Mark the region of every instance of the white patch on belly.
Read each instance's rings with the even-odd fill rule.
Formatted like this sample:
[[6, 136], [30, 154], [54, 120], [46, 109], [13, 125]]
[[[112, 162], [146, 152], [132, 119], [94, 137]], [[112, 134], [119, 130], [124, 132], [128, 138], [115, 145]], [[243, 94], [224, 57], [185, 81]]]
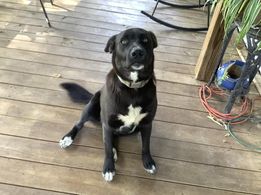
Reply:
[[127, 115], [123, 115], [119, 114], [118, 117], [118, 119], [122, 121], [124, 124], [124, 126], [131, 126], [133, 124], [137, 126], [141, 120], [145, 117], [146, 117], [147, 113], [141, 113], [142, 108], [140, 107], [134, 107], [131, 105], [128, 107], [129, 111]]
[[138, 73], [136, 72], [131, 72], [130, 75], [130, 79], [134, 82], [136, 82], [138, 79]]

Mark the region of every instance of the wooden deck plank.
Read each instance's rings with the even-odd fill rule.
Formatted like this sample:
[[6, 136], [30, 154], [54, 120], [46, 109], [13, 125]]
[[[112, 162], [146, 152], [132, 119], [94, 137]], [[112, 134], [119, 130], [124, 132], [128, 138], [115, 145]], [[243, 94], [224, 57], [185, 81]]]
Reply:
[[[194, 45], [194, 41], [197, 40], [197, 36], [201, 34], [198, 33], [190, 33], [190, 37], [193, 36], [193, 42], [192, 42], [190, 38], [189, 40], [192, 45]], [[174, 37], [177, 36], [177, 35], [182, 37], [183, 38], [178, 40], [181, 41], [185, 40], [188, 36], [185, 36], [183, 35], [188, 33], [184, 32], [181, 35], [179, 32], [175, 32]], [[154, 31], [158, 29], [157, 26], [149, 27], [151, 26], [145, 26], [149, 23], [146, 22], [144, 27], [144, 23], [141, 25], [145, 28], [153, 29]], [[123, 30], [125, 27], [122, 28], [123, 25], [124, 27], [125, 21], [124, 19], [123, 24], [120, 25], [122, 27], [119, 30]], [[107, 18], [108, 18], [108, 14], [106, 12], [106, 15], [102, 17], [102, 19]], [[131, 26], [139, 26], [142, 24], [137, 23], [136, 25], [134, 24]], [[69, 15], [71, 14], [67, 15], [66, 19], [71, 17], [73, 17]], [[230, 48], [228, 48], [228, 52], [231, 53]], [[86, 16], [82, 18], [86, 20], [88, 17], [87, 18]], [[163, 40], [172, 40], [170, 39], [166, 39], [166, 37], [164, 37], [165, 39]], [[234, 50], [232, 50], [234, 54], [237, 52]], [[33, 16], [35, 18], [36, 16], [36, 12]], [[65, 18], [63, 14], [62, 16], [63, 20]], [[114, 27], [109, 29], [118, 29]], [[161, 33], [158, 37], [162, 36], [162, 31]], [[202, 40], [204, 39], [200, 39], [200, 42], [204, 41]], [[96, 22], [95, 24], [95, 28], [97, 26]], [[181, 48], [185, 46], [182, 44], [183, 46], [180, 46]], [[10, 11], [9, 9], [7, 13], [11, 12]], [[17, 5], [16, 5], [12, 7], [17, 7]], [[35, 9], [31, 10], [30, 11], [34, 11]], [[85, 11], [84, 13], [88, 12], [89, 11]], [[29, 12], [28, 12], [28, 14], [32, 14]], [[184, 19], [182, 21], [184, 24]], [[113, 20], [110, 20], [110, 24], [111, 22]], [[174, 44], [175, 46], [175, 42], [171, 44]], [[39, 18], [42, 18], [40, 15]], [[97, 16], [94, 18], [97, 19]], [[118, 21], [119, 21], [119, 19], [115, 20]], [[90, 22], [87, 23], [90, 25]], [[105, 22], [107, 22], [106, 24], [109, 22], [107, 21]], [[171, 33], [171, 31], [167, 34]], [[140, 15], [139, 11], [138, 14]], [[5, 4], [4, 7], [6, 7]], [[21, 13], [21, 12], [22, 11], [18, 12]], [[104, 25], [101, 26], [104, 27]], [[26, 8], [28, 7], [27, 5]], [[95, 21], [97, 22], [96, 19]], [[5, 3], [7, 3], [6, 1]], [[125, 12], [124, 14], [126, 14]], [[202, 35], [201, 37], [203, 37]], [[199, 47], [198, 49], [200, 49]], [[41, 16], [41, 13], [40, 14]], [[140, 19], [139, 20], [140, 22]], [[173, 38], [173, 35], [172, 36]]]
[[[41, 85], [37, 85], [37, 83], [31, 80], [28, 80], [29, 87], [4, 84], [0, 84], [1, 87], [0, 92], [0, 96], [7, 99], [23, 101], [30, 102], [52, 106], [56, 106], [66, 108], [70, 108], [80, 110], [83, 108], [83, 105], [78, 105], [71, 102], [67, 96], [65, 91], [60, 91], [59, 85], [59, 81], [56, 85], [52, 84], [53, 86], [52, 90], [41, 89]], [[191, 111], [198, 111], [202, 112], [203, 108], [200, 105], [198, 97], [187, 97], [178, 95], [165, 94], [158, 92], [159, 105], [165, 106], [174, 105], [169, 107], [171, 107], [180, 109], [181, 108]], [[101, 85], [94, 86], [93, 84], [88, 84], [88, 90], [94, 92], [98, 90], [101, 86]], [[16, 82], [19, 83], [19, 80], [24, 79], [23, 75], [21, 78], [17, 78], [13, 79], [18, 81]], [[248, 126], [243, 126], [242, 129], [247, 128], [248, 130]], [[7, 76], [10, 78], [10, 74], [4, 74]], [[43, 80], [36, 76], [37, 80]], [[33, 88], [31, 87], [31, 83], [34, 83]], [[44, 81], [44, 85], [48, 81]], [[257, 104], [258, 108], [261, 105]], [[219, 105], [215, 103], [214, 105]], [[175, 102], [179, 102], [178, 104]], [[165, 109], [167, 108], [162, 108]]]
[[[236, 143], [228, 137], [224, 137], [225, 133], [223, 130], [198, 127], [191, 126], [172, 123], [167, 123], [159, 121], [154, 121], [153, 126], [152, 137], [166, 139], [187, 143], [194, 143], [209, 146], [219, 147], [224, 148], [233, 149], [248, 150], [244, 148]], [[28, 137], [34, 139], [39, 139], [48, 140], [51, 138], [48, 132], [44, 129], [57, 129], [57, 131], [53, 131], [50, 133], [54, 134], [54, 140], [50, 141], [56, 141], [64, 134], [65, 130], [71, 128], [72, 124], [70, 123], [59, 123], [51, 121], [36, 120], [34, 119], [26, 118], [23, 116], [15, 116], [13, 117], [4, 115], [0, 115], [2, 128], [0, 131], [2, 134], [17, 135], [24, 137]], [[247, 141], [258, 142], [259, 139], [252, 136], [246, 133], [236, 132], [240, 137], [244, 137]], [[89, 131], [86, 131], [87, 135], [83, 132], [83, 138], [78, 140], [77, 144], [84, 145], [88, 145], [97, 139], [92, 140], [86, 143], [84, 138], [89, 136]], [[100, 133], [100, 128], [88, 122], [85, 126], [89, 129], [94, 129], [94, 134], [97, 129]], [[90, 130], [91, 135], [93, 131]], [[24, 131], [20, 131], [21, 128]], [[226, 142], [222, 141], [226, 139]], [[98, 144], [94, 144], [95, 146]]]
[[[0, 114], [12, 116], [19, 116], [23, 111], [24, 117], [33, 119], [37, 119], [51, 121], [55, 120], [60, 123], [67, 122], [71, 122], [71, 124], [78, 120], [79, 115], [80, 117], [81, 110], [70, 109], [68, 108], [56, 107], [48, 105], [42, 105], [33, 103], [16, 101], [12, 100], [5, 99], [1, 99], [0, 106], [1, 104], [2, 109], [0, 110]], [[224, 129], [211, 121], [206, 119], [206, 113], [189, 110], [186, 110], [178, 108], [171, 108], [163, 106], [159, 106], [157, 112], [155, 119], [161, 121], [168, 122], [173, 123], [171, 122], [182, 124], [187, 124], [193, 126], [211, 128], [213, 128]], [[239, 126], [238, 129], [242, 129]], [[201, 122], [204, 121], [204, 123]]]
[[[95, 20], [99, 19], [107, 22], [108, 24], [112, 22], [112, 18], [118, 17], [119, 18], [131, 20], [131, 22], [141, 23], [147, 21], [151, 25], [153, 25], [153, 21], [148, 21], [146, 17], [143, 16], [140, 12], [142, 8], [134, 10], [132, 9], [121, 8], [117, 6], [106, 5], [94, 3], [79, 1], [77, 7], [68, 3], [68, 0], [66, 3], [60, 2], [55, 3], [60, 7], [52, 6], [46, 2], [45, 6], [47, 10], [50, 15], [57, 16], [61, 15], [64, 9], [72, 10], [73, 12], [68, 12], [66, 16], [83, 18], [84, 15], [89, 19]], [[197, 13], [190, 10], [182, 13], [181, 15], [179, 11], [177, 15], [175, 11], [171, 16], [167, 11], [172, 9], [165, 9], [165, 12], [157, 12], [157, 15], [164, 19], [171, 19], [177, 22], [184, 22], [189, 24], [200, 25], [202, 26], [206, 24], [206, 19], [202, 21], [202, 17], [206, 17], [206, 15], [200, 13], [198, 16], [194, 15], [197, 20], [187, 15], [193, 13]], [[11, 8], [18, 9], [16, 8], [25, 9], [33, 12], [40, 11], [41, 8], [39, 3], [32, 2], [28, 5], [20, 4], [12, 0], [8, 2], [3, 2], [3, 5], [9, 7], [7, 8]], [[12, 6], [15, 2], [16, 7]], [[106, 14], [110, 11], [111, 15]], [[118, 23], [124, 20], [116, 21]], [[66, 21], [65, 17], [64, 19], [65, 23]], [[128, 15], [128, 17], [125, 16]], [[155, 27], [155, 22], [154, 24]]]
[[[21, 86], [18, 86], [0, 83], [0, 97], [8, 99], [23, 101], [43, 104], [47, 104], [55, 106], [59, 106], [69, 108], [83, 109], [83, 105], [73, 103], [69, 97], [67, 97], [67, 91], [60, 91], [44, 89]], [[165, 106], [177, 108], [181, 108], [198, 111], [205, 112], [200, 102], [199, 97], [187, 97], [183, 95], [179, 95], [169, 94], [159, 92], [157, 93], [158, 101], [158, 105]], [[211, 105], [220, 110], [224, 109], [225, 103], [217, 100], [210, 101]], [[93, 88], [89, 83], [92, 92], [99, 90], [102, 86], [98, 88]], [[259, 101], [255, 103], [256, 108], [260, 108], [261, 104]], [[48, 99], [47, 97], [52, 97], [52, 99]], [[57, 90], [58, 88], [60, 86], [57, 86]]]
[[[109, 62], [111, 61], [107, 54], [103, 51], [104, 49], [104, 45], [99, 45], [99, 51], [84, 50], [82, 49], [75, 48], [71, 48], [64, 46], [60, 46], [48, 44], [38, 43], [27, 41], [23, 41], [12, 39], [12, 41], [7, 40], [9, 39], [4, 38], [0, 38], [0, 46], [2, 47], [6, 46], [9, 48], [14, 49], [18, 49], [36, 52], [51, 54], [59, 56], [76, 57], [74, 58], [85, 59], [87, 56], [87, 59], [98, 61]], [[155, 57], [160, 61], [173, 62], [182, 62], [183, 60], [184, 64], [187, 64], [191, 65], [195, 64], [196, 58], [195, 56], [181, 55], [165, 53], [155, 53]]]
[[[179, 117], [174, 117], [175, 119], [174, 121], [170, 121], [173, 120], [168, 115], [165, 117], [157, 118], [158, 120], [162, 120], [168, 122], [173, 122], [177, 123], [186, 124], [184, 120], [189, 122], [187, 124], [199, 126], [203, 127], [220, 128], [215, 124], [208, 120], [203, 124], [207, 126], [204, 126], [200, 125], [202, 120], [206, 119], [206, 113], [202, 112], [203, 110], [200, 112], [192, 113], [194, 112], [189, 105], [184, 104], [182, 105], [187, 107], [180, 107], [179, 108], [180, 104], [176, 104], [179, 106], [177, 107], [175, 103], [172, 108], [161, 106], [158, 112], [160, 112], [159, 116], [165, 116], [164, 112], [169, 113], [178, 113], [182, 112], [186, 115], [182, 115], [178, 114]], [[12, 84], [27, 83], [29, 84], [26, 85], [40, 88], [44, 88], [49, 81], [49, 86], [54, 87], [51, 89], [53, 89], [57, 90], [60, 83], [65, 81], [67, 81], [62, 78], [55, 78], [55, 76], [44, 79], [42, 76], [34, 76], [35, 80], [32, 80], [32, 75], [20, 74], [12, 74], [16, 72], [1, 71], [0, 72], [2, 72], [2, 76], [0, 81], [6, 83], [7, 81], [7, 84], [11, 77], [13, 81], [16, 81], [16, 83], [10, 83]], [[96, 85], [96, 87], [94, 88], [86, 86], [90, 91], [90, 92], [94, 92], [98, 89], [99, 89], [101, 85]], [[254, 125], [248, 124], [251, 126], [250, 127], [246, 126], [244, 126], [238, 127], [238, 129], [246, 131], [246, 129], [248, 129]], [[192, 119], [194, 116], [198, 117], [199, 121], [198, 120], [194, 120]], [[188, 114], [188, 117], [184, 119], [183, 120], [183, 116], [187, 116]], [[185, 108], [187, 110], [181, 110], [181, 108]], [[58, 105], [64, 107], [66, 107], [63, 105]], [[86, 82], [82, 85], [85, 86]], [[195, 99], [196, 102], [199, 99]], [[208, 126], [207, 124], [211, 125], [212, 126]], [[45, 100], [47, 103], [48, 101]]]
[[[164, 37], [164, 39], [162, 39], [164, 35], [160, 34], [157, 34], [157, 31], [155, 27], [156, 26], [152, 27], [145, 25], [144, 27], [150, 30], [154, 30], [154, 31], [158, 36], [157, 35], [159, 42], [163, 45], [174, 46], [176, 45], [180, 47], [182, 50], [182, 48], [186, 48], [190, 50], [200, 50], [201, 48], [202, 40], [199, 41], [201, 42], [198, 42], [196, 37], [194, 37], [194, 34], [189, 34], [193, 36], [193, 42], [191, 39], [189, 40], [184, 39], [184, 36], [177, 32], [172, 38], [172, 39]], [[36, 12], [34, 15], [33, 13], [32, 19], [37, 19], [37, 18], [41, 19], [42, 17], [42, 13], [39, 13], [38, 16]], [[12, 10], [11, 8], [11, 11], [9, 9], [4, 12], [6, 14], [2, 18], [3, 21], [8, 16]], [[131, 26], [127, 26], [122, 24], [123, 25], [117, 25], [120, 27], [119, 30], [119, 31], [131, 27]], [[11, 21], [7, 20], [10, 22], [6, 28], [9, 28], [9, 25], [12, 25], [12, 20], [13, 15], [10, 15], [10, 17], [9, 17]], [[119, 29], [116, 27], [114, 27], [111, 23], [108, 28], [112, 30]], [[236, 51], [229, 48], [228, 49], [228, 53], [231, 53], [236, 54]], [[91, 22], [87, 20], [86, 22], [87, 27], [88, 26], [92, 24]], [[27, 12], [23, 15], [27, 15], [32, 13], [31, 12]], [[95, 23], [93, 26], [97, 27], [97, 21], [95, 21]], [[73, 24], [76, 22], [74, 21], [70, 23], [68, 23], [68, 25]], [[101, 28], [105, 28], [105, 25], [103, 24], [102, 23]], [[141, 26], [133, 24], [132, 26], [137, 26]], [[85, 22], [86, 18], [85, 16], [83, 22], [84, 20]], [[67, 16], [66, 16], [66, 18], [71, 18]], [[69, 29], [63, 29], [67, 31]], [[22, 23], [21, 19], [19, 22]], [[60, 18], [64, 18], [64, 15], [63, 17]], [[41, 21], [37, 22], [40, 23], [40, 22]], [[25, 30], [28, 31], [28, 29]], [[185, 32], [184, 32], [185, 34], [187, 33]], [[178, 40], [179, 40], [178, 43], [177, 40]], [[20, 27], [21, 29], [21, 24]], [[176, 42], [174, 41], [175, 40], [176, 40]]]
[[17, 194], [22, 195], [32, 195], [36, 194], [41, 195], [64, 195], [68, 194], [73, 195], [70, 193], [66, 193], [50, 191], [49, 190], [37, 189], [22, 186], [12, 185], [4, 184], [0, 183], [0, 194], [5, 195], [13, 195]]
[[[87, 59], [69, 58], [66, 56], [60, 57], [60, 58], [53, 55], [52, 59], [48, 59], [49, 54], [28, 51], [22, 50], [17, 50], [13, 49], [3, 48], [0, 47], [0, 52], [1, 50], [0, 57], [2, 58], [1, 61], [3, 61], [3, 66], [6, 60], [9, 65], [13, 64], [9, 61], [16, 61], [14, 60], [22, 61], [26, 61], [25, 63], [29, 64], [29, 65], [38, 63], [42, 64], [59, 66], [73, 68], [84, 69], [98, 71], [104, 71], [107, 73], [110, 69], [112, 67], [111, 63], [107, 62], [95, 61]], [[180, 64], [165, 62], [156, 61], [155, 64], [155, 68], [165, 71], [175, 72], [184, 74], [188, 74], [192, 75], [193, 70], [194, 71], [192, 66], [189, 66]], [[45, 61], [42, 60], [45, 59]]]
[[[67, 47], [72, 48], [102, 52], [103, 52], [105, 46], [105, 42], [110, 38], [105, 37], [102, 39], [107, 39], [100, 43], [98, 42], [100, 41], [95, 42], [90, 38], [89, 37], [90, 41], [83, 40], [79, 40], [74, 38], [66, 39], [64, 37], [54, 36], [49, 36], [45, 35], [43, 36], [40, 34], [36, 34], [36, 32], [28, 31], [24, 32], [20, 32], [21, 27], [14, 28], [11, 24], [9, 29], [9, 25], [6, 27], [5, 25], [5, 30], [1, 31], [0, 37], [8, 40], [13, 39], [11, 40], [26, 41], [32, 41], [38, 43], [43, 43], [47, 44]], [[160, 45], [156, 48], [155, 52], [159, 55], [163, 53], [176, 54], [192, 56], [196, 57], [200, 54], [198, 49], [191, 49], [178, 47], [167, 45]]]
[[[32, 65], [33, 69], [28, 68], [26, 69], [18, 69], [15, 71], [20, 72], [28, 73], [41, 75], [48, 74], [53, 77], [54, 74], [59, 74], [63, 77], [72, 78], [72, 76], [75, 78], [80, 78], [84, 77], [87, 81], [94, 82], [104, 83], [105, 81], [105, 76], [108, 74], [105, 72], [100, 72], [97, 66], [97, 70], [95, 71], [84, 70], [84, 71], [75, 70], [67, 71], [67, 70], [71, 68], [68, 68], [56, 66], [55, 67], [47, 66], [38, 63], [37, 65], [42, 66], [42, 71], [40, 72], [38, 71], [37, 66], [33, 66], [36, 64], [31, 64], [24, 61], [19, 62], [21, 63], [15, 65], [15, 64], [11, 67], [10, 68], [12, 71], [12, 68], [21, 66], [25, 65], [26, 66], [27, 64]], [[191, 85], [199, 85], [202, 83], [200, 82], [195, 80], [193, 75], [189, 75], [180, 73], [172, 72], [164, 71], [166, 70], [155, 69], [155, 73], [157, 80], [186, 84]], [[49, 60], [46, 58], [48, 55], [42, 55], [42, 53], [38, 53], [34, 56], [38, 56], [38, 58], [44, 60], [49, 61], [58, 61], [60, 60], [65, 62], [65, 66], [71, 64], [75, 64], [79, 61], [83, 63], [85, 62], [80, 59], [74, 58], [70, 58], [66, 56], [58, 56], [49, 54]], [[94, 64], [90, 63], [89, 65], [90, 67]], [[32, 56], [28, 56], [32, 58], [34, 57]], [[95, 75], [92, 73], [95, 72]], [[5, 53], [2, 54], [5, 55]], [[5, 66], [4, 63], [3, 66]], [[109, 69], [108, 66], [107, 69]]]
[[[21, 101], [17, 101], [9, 99], [1, 99], [0, 106], [1, 104], [2, 109], [0, 110], [0, 114], [5, 115], [17, 117], [23, 117], [27, 118], [60, 123], [68, 123], [72, 124], [77, 121], [81, 113], [81, 109], [76, 109], [61, 107], [55, 107], [48, 104], [47, 105], [43, 104], [26, 102]], [[171, 108], [163, 106], [159, 106], [156, 115], [155, 120], [170, 123], [174, 123], [206, 128], [223, 129], [223, 127], [217, 125], [210, 120], [206, 120], [206, 113], [189, 110], [185, 110], [178, 108]], [[253, 124], [246, 123], [246, 124], [237, 127], [236, 130], [240, 132], [244, 132], [246, 133], [250, 131], [256, 136], [258, 136], [258, 123], [256, 128], [253, 129]], [[200, 122], [204, 120], [204, 123]], [[185, 118], [182, 116], [186, 116]]]
[[[104, 83], [104, 81], [100, 81], [96, 80], [94, 81], [85, 76], [87, 74], [79, 74], [79, 72], [84, 72], [85, 69], [79, 68], [76, 63], [76, 68], [70, 68], [70, 69], [66, 66], [56, 67], [58, 66], [49, 66], [49, 64], [42, 63], [38, 63], [27, 61], [2, 58], [0, 57], [1, 62], [0, 66], [1, 70], [0, 70], [2, 77], [0, 77], [0, 82], [13, 84], [26, 86], [38, 88], [42, 88], [54, 90], [61, 90], [59, 84], [63, 82], [76, 82], [92, 92], [99, 90]], [[157, 80], [157, 90], [164, 93], [180, 95], [192, 97], [198, 97], [198, 89], [199, 85], [188, 85], [180, 83], [168, 82], [161, 81]], [[90, 65], [90, 69], [95, 69], [96, 66], [99, 70], [105, 69], [106, 71], [105, 65], [98, 63], [97, 64], [89, 62], [86, 66]], [[259, 94], [253, 84], [250, 93], [254, 95]], [[61, 74], [61, 78], [57, 78], [57, 74]], [[21, 68], [23, 72], [17, 72], [17, 70], [21, 70]], [[26, 64], [26, 66], [21, 66], [22, 64]], [[39, 69], [41, 69], [40, 76], [39, 73]], [[72, 65], [75, 63], [73, 61]], [[100, 64], [102, 66], [97, 66]]]
[[[125, 8], [131, 12], [134, 10], [135, 10], [134, 14], [136, 14], [142, 9], [153, 9], [155, 5], [155, 2], [146, 2], [137, 1], [137, 3], [135, 6], [129, 2], [119, 1], [113, 1], [107, 2], [101, 1], [89, 0], [87, 1], [80, 1], [85, 5], [92, 4], [105, 5], [109, 7], [107, 8], [111, 7], [111, 9], [116, 9]], [[167, 14], [171, 14], [171, 16], [186, 16], [189, 18], [188, 12], [190, 14], [193, 12], [190, 10], [185, 10], [182, 12], [175, 13], [175, 9], [166, 9], [166, 11], [165, 12], [160, 9], [162, 8], [159, 8], [158, 12], [161, 13]], [[206, 14], [201, 11], [202, 10], [196, 10], [193, 15], [194, 16], [197, 18], [198, 17], [203, 17], [201, 16]], [[165, 6], [165, 8], [169, 8], [170, 7]], [[161, 5], [158, 7], [162, 7]]]
[[132, 193], [137, 194], [144, 193], [157, 194], [161, 193], [168, 194], [186, 194], [199, 195], [206, 194], [221, 195], [225, 194], [230, 195], [245, 194], [243, 193], [239, 193], [207, 188], [167, 182], [161, 181], [156, 181], [140, 178], [130, 177], [122, 175], [118, 175], [113, 184], [107, 184], [100, 179], [101, 173], [87, 170], [77, 169], [67, 167], [63, 167], [45, 164], [42, 164], [12, 159], [0, 158], [0, 164], [3, 165], [0, 174], [0, 182], [13, 183], [18, 185], [33, 186], [39, 188], [46, 188], [52, 190], [62, 190], [68, 193], [91, 194], [121, 194]]
[[[192, 143], [188, 143], [184, 144], [183, 142], [164, 139], [157, 137], [153, 134], [151, 141], [151, 147], [152, 155], [158, 158], [164, 158], [192, 163], [223, 167], [228, 168], [256, 171], [261, 172], [261, 161], [259, 158], [258, 154], [247, 151], [240, 151], [226, 148], [222, 148]], [[41, 122], [34, 124], [39, 127], [39, 130], [35, 128], [31, 130], [30, 134], [26, 135], [27, 129], [20, 125], [14, 129], [13, 125], [10, 127], [3, 124], [3, 128], [0, 132], [4, 135], [12, 135], [29, 138], [32, 140], [36, 138], [34, 135], [40, 135], [36, 139], [51, 141], [57, 143], [57, 142], [69, 128], [68, 125], [64, 125], [54, 124], [51, 131], [44, 121], [43, 126], [37, 125]], [[90, 128], [92, 129], [84, 129], [79, 138], [76, 140], [75, 145], [82, 146], [86, 146], [103, 150], [101, 127], [99, 130]], [[135, 154], [141, 154], [141, 142], [139, 136], [129, 136], [121, 139], [119, 145], [119, 151]], [[6, 136], [8, 137], [3, 137], [6, 141], [14, 138], [12, 137]], [[23, 148], [22, 144], [18, 148], [27, 153]], [[17, 146], [20, 140], [18, 140], [13, 142]], [[40, 134], [40, 130], [45, 132]], [[6, 145], [5, 140], [2, 145]], [[20, 127], [19, 131], [15, 130]], [[3, 154], [2, 156], [7, 156]], [[80, 160], [82, 162], [86, 162], [81, 160]]]
[[[158, 167], [159, 171], [155, 176], [151, 176], [143, 169], [140, 155], [136, 155], [123, 153], [119, 153], [119, 158], [116, 164], [116, 167], [118, 174], [127, 175], [156, 180], [181, 183], [182, 182], [193, 185], [206, 186], [213, 188], [254, 193], [259, 193], [261, 188], [259, 187], [253, 190], [253, 186], [261, 186], [261, 173], [241, 170], [229, 169], [229, 173], [225, 168], [178, 161], [176, 161], [154, 157]], [[32, 140], [21, 138], [17, 138], [6, 136], [0, 136], [4, 139], [1, 143], [2, 150], [0, 150], [0, 155], [10, 158], [20, 159], [49, 164], [71, 167], [100, 172], [103, 164], [104, 156], [104, 151], [99, 149], [89, 148], [77, 146], [77, 147], [72, 146], [71, 149], [62, 152], [57, 143], [53, 143], [37, 140]], [[215, 173], [217, 177], [211, 178], [205, 178], [206, 173]], [[195, 173], [192, 174], [187, 174], [188, 168]], [[240, 180], [241, 186], [236, 186]], [[53, 155], [60, 157], [58, 158], [53, 158]], [[239, 176], [244, 175], [244, 178]]]
[[[106, 24], [105, 22], [95, 21], [90, 20], [90, 24], [83, 25], [79, 24], [81, 20], [79, 21], [77, 20], [73, 23], [63, 23], [62, 24], [60, 20], [52, 20], [52, 24], [54, 25], [57, 30], [61, 30], [77, 32], [93, 34], [104, 36], [111, 36], [121, 31], [120, 29], [113, 29], [113, 24], [109, 27], [104, 29], [103, 25]], [[5, 14], [1, 14], [1, 19], [0, 21], [10, 22], [14, 22], [19, 21], [19, 23], [24, 24], [36, 26], [41, 26], [45, 25], [44, 21], [43, 19], [39, 19], [32, 17], [25, 17], [21, 18], [15, 14], [11, 15], [10, 13], [6, 12]], [[175, 39], [179, 39], [181, 42], [177, 42], [175, 45], [179, 46], [184, 47], [182, 43], [186, 43], [190, 40], [183, 39], [184, 34], [190, 35], [187, 32], [183, 33], [183, 36], [181, 33], [177, 32], [173, 33], [173, 32], [166, 31], [165, 33], [164, 31], [158, 36], [159, 40], [166, 41], [164, 44], [170, 44], [167, 40]], [[195, 41], [190, 41], [194, 43], [191, 47], [191, 48], [200, 49], [201, 42]], [[121, 25], [122, 26], [122, 30], [130, 27], [132, 26]], [[149, 26], [146, 28], [149, 30], [153, 30], [154, 28]], [[167, 37], [168, 35], [168, 39], [166, 40], [164, 39], [163, 38]], [[135, 23], [133, 26], [141, 26], [139, 25], [135, 25]], [[155, 29], [154, 32], [157, 33], [157, 30]], [[19, 18], [19, 20], [16, 19]], [[146, 27], [145, 25], [144, 28]]]
[[[66, 91], [52, 91], [43, 89], [27, 87], [4, 84], [0, 84], [0, 97], [10, 99], [24, 101], [37, 103], [44, 104], [48, 104], [56, 106], [61, 106], [71, 108], [83, 109], [83, 105], [73, 103], [67, 95]], [[166, 94], [158, 92], [158, 101], [159, 105], [189, 109], [199, 111], [203, 111], [203, 109], [198, 98], [181, 96], [179, 95]], [[95, 91], [100, 90], [94, 88], [90, 91]], [[46, 97], [52, 97], [51, 101]], [[179, 104], [176, 103], [179, 102]]]
[[[77, 77], [71, 77], [74, 76], [70, 73], [82, 72], [82, 70], [71, 70], [71, 72], [66, 72], [69, 74], [63, 74], [59, 71], [56, 71], [56, 69], [59, 70], [63, 69], [66, 70], [66, 68], [58, 67], [54, 67], [54, 69], [50, 71], [45, 74], [43, 70], [48, 70], [49, 66], [43, 68], [40, 75], [35, 72], [32, 74], [20, 72], [10, 71], [3, 68], [0, 72], [2, 76], [0, 78], [0, 82], [12, 84], [16, 85], [20, 85], [38, 88], [42, 88], [54, 90], [63, 90], [59, 86], [60, 83], [67, 82], [75, 82], [85, 87], [92, 93], [101, 88], [105, 81], [98, 81], [91, 78], [84, 80], [84, 78]], [[167, 93], [188, 96], [197, 97], [197, 90], [198, 86], [189, 87], [188, 85], [184, 85], [177, 83], [169, 83], [161, 81], [158, 81], [159, 86], [158, 87], [158, 91]], [[61, 79], [57, 77], [58, 74], [61, 74]], [[36, 66], [33, 70], [37, 71]], [[27, 70], [25, 66], [24, 71]], [[30, 67], [29, 63], [26, 64]], [[8, 67], [12, 70], [11, 66]]]

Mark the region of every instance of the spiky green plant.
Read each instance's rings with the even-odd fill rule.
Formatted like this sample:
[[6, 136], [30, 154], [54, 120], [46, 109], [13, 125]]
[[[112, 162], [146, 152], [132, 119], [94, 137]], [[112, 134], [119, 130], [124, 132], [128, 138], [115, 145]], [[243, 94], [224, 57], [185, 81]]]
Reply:
[[[260, 14], [261, 8], [261, 0], [223, 0], [223, 4], [222, 11], [224, 23], [225, 36], [234, 22], [240, 20], [241, 24], [240, 25], [240, 31], [238, 35], [236, 40], [236, 44], [240, 43], [252, 27], [256, 27], [260, 25], [261, 21], [257, 21], [258, 15]], [[212, 10], [217, 2], [222, 0], [208, 0], [212, 5]], [[258, 48], [259, 49], [261, 49], [261, 44], [259, 41]]]

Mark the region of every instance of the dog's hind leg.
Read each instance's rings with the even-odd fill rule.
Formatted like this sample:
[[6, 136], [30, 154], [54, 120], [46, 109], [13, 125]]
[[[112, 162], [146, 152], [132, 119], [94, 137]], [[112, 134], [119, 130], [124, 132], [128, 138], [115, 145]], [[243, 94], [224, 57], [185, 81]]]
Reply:
[[71, 145], [73, 141], [78, 133], [82, 128], [83, 127], [85, 122], [92, 120], [100, 121], [100, 91], [98, 91], [92, 98], [88, 104], [85, 107], [83, 111], [80, 119], [66, 135], [60, 140], [59, 144], [61, 148], [65, 148]]

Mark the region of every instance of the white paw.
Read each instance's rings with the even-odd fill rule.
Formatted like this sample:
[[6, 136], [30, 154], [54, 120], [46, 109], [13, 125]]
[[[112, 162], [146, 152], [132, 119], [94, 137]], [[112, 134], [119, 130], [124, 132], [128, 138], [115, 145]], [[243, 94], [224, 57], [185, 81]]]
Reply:
[[67, 136], [65, 137], [61, 140], [60, 139], [59, 144], [61, 148], [65, 148], [71, 145], [73, 141], [71, 137]]
[[117, 155], [117, 151], [116, 148], [111, 149], [113, 150], [113, 156], [114, 162], [116, 162], [118, 157]]
[[148, 173], [153, 174], [157, 173], [156, 172], [156, 168], [153, 164], [151, 168], [152, 169], [145, 169]]
[[107, 172], [104, 174], [105, 173], [102, 174], [106, 182], [111, 182], [113, 179], [114, 174], [115, 176], [115, 172]]

